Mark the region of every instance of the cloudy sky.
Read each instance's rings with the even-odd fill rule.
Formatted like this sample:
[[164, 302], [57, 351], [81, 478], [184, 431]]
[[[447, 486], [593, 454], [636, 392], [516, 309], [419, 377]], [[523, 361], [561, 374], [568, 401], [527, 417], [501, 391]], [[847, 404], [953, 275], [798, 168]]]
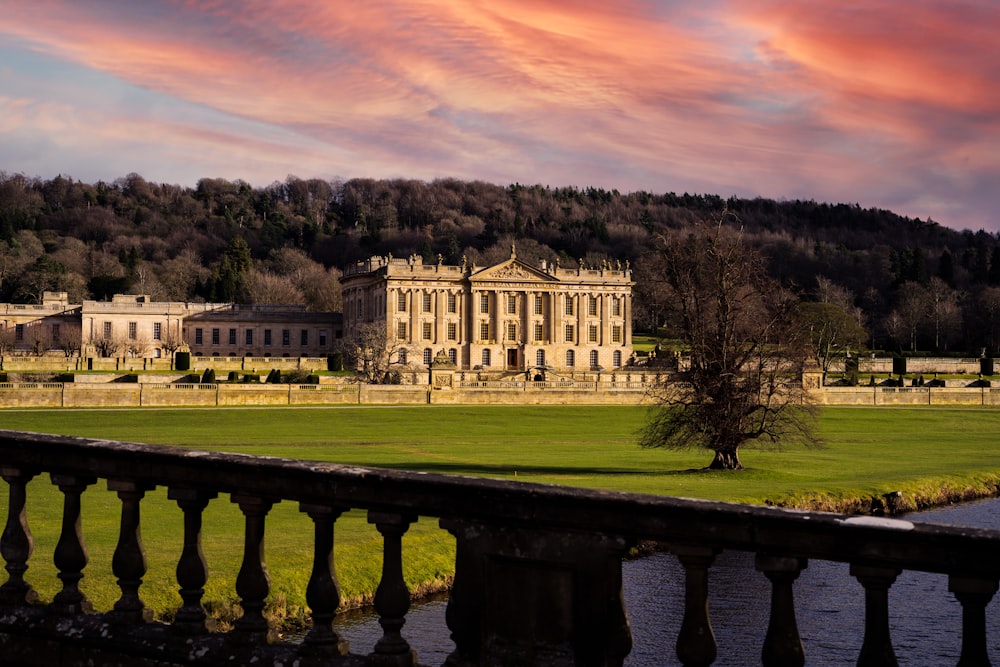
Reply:
[[584, 186], [858, 203], [962, 228], [1000, 230], [1000, 11], [993, 0], [943, 2], [936, 0], [371, 0], [356, 2], [315, 0], [0, 0], [0, 170], [50, 178], [60, 173], [90, 182], [137, 172], [148, 180], [193, 185], [202, 177], [240, 178], [261, 186], [292, 174], [302, 178], [440, 178]]

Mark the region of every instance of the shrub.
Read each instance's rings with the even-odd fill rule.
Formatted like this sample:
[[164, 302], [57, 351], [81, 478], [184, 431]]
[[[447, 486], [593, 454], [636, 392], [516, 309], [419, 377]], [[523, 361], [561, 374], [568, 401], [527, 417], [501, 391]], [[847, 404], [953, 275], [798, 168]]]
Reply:
[[191, 366], [190, 367], [191, 356], [190, 352], [186, 351], [175, 352], [175, 369], [179, 371], [185, 371], [190, 370]]
[[327, 360], [327, 371], [338, 372], [343, 370], [343, 354], [338, 352], [328, 355]]
[[201, 379], [201, 383], [208, 384], [215, 383], [216, 379], [214, 369], [209, 368], [204, 371]]
[[230, 371], [228, 375], [227, 381], [230, 382], [237, 382], [239, 379], [239, 374], [235, 371]]

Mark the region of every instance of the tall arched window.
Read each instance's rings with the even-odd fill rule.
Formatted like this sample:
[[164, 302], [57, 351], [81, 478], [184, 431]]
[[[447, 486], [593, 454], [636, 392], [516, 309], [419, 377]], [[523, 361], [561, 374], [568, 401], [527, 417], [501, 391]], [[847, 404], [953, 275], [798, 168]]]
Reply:
[[613, 366], [617, 368], [622, 367], [622, 354], [620, 350], [615, 350], [613, 353]]
[[540, 367], [545, 365], [545, 350], [541, 349], [536, 351], [536, 366], [540, 366]]
[[432, 350], [429, 348], [425, 348], [423, 352], [423, 364], [429, 367], [432, 362]]
[[590, 367], [594, 368], [598, 366], [598, 353], [596, 350], [592, 350], [589, 355], [590, 363]]
[[574, 350], [566, 350], [566, 366], [571, 367], [575, 366], [575, 354]]
[[482, 360], [481, 364], [484, 368], [491, 366], [491, 351], [488, 349], [484, 349], [482, 352]]
[[457, 350], [454, 348], [450, 348], [448, 352], [449, 361], [453, 364], [457, 364]]
[[400, 349], [398, 353], [398, 359], [400, 364], [407, 364], [407, 349]]

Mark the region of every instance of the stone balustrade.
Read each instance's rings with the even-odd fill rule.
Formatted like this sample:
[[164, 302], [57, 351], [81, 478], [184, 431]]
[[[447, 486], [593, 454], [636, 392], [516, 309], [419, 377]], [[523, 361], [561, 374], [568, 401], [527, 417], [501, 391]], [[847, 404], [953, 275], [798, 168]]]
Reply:
[[[405, 623], [410, 597], [402, 576], [402, 537], [417, 518], [435, 518], [456, 540], [455, 578], [445, 618], [455, 647], [446, 665], [620, 665], [633, 644], [622, 593], [621, 559], [638, 541], [657, 540], [681, 561], [686, 578], [683, 621], [676, 642], [676, 657], [684, 666], [709, 665], [728, 647], [716, 645], [708, 606], [709, 570], [722, 549], [756, 553], [756, 567], [772, 584], [772, 604], [760, 661], [767, 666], [805, 664], [805, 651], [795, 623], [794, 581], [810, 559], [846, 562], [865, 593], [864, 639], [857, 665], [896, 665], [889, 627], [889, 590], [903, 569], [946, 573], [950, 590], [964, 607], [960, 665], [988, 665], [985, 609], [1000, 579], [1000, 532], [752, 506], [197, 451], [158, 446], [0, 431], [0, 473], [8, 486], [8, 513], [0, 544], [8, 576], [0, 591], [0, 654], [6, 664], [225, 665], [415, 665], [417, 660], [406, 639]], [[281, 644], [262, 612], [271, 584], [264, 557], [263, 536], [269, 511], [278, 502], [294, 502], [313, 522], [313, 565], [305, 594], [314, 624], [300, 645]], [[383, 571], [374, 602], [384, 634], [373, 646], [348, 646], [338, 633], [335, 613], [341, 601], [333, 539], [338, 517], [348, 509], [364, 509], [383, 539]], [[234, 588], [244, 613], [230, 632], [211, 632], [202, 602], [208, 572], [201, 548], [203, 511], [226, 494], [244, 515], [244, 552]], [[175, 575], [182, 602], [172, 625], [150, 621], [141, 597], [147, 562], [139, 536], [144, 495], [163, 486], [183, 517], [184, 533]], [[120, 532], [110, 572], [86, 572], [86, 576], [115, 578], [122, 594], [111, 610], [94, 614], [79, 585], [89, 559], [81, 528], [82, 494], [104, 493], [98, 479], [120, 499]], [[39, 604], [28, 574], [33, 555], [28, 481], [46, 474], [63, 496], [61, 533], [52, 555], [62, 588], [48, 604]]]

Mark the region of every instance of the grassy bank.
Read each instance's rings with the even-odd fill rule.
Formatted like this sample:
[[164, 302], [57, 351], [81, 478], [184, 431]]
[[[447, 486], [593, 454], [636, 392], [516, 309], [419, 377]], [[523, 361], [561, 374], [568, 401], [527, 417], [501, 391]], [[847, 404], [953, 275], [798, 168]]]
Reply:
[[[424, 406], [398, 407], [77, 411], [61, 410], [3, 411], [0, 415], [3, 428], [174, 445], [342, 463], [512, 479], [568, 485], [794, 507], [858, 511], [887, 492], [901, 491], [905, 506], [914, 507], [995, 494], [1000, 475], [1000, 410], [965, 408], [824, 408], [818, 427], [826, 445], [812, 450], [792, 443], [782, 451], [745, 451], [742, 472], [700, 472], [710, 459], [706, 453], [641, 450], [634, 443], [646, 410], [639, 407], [568, 407]], [[280, 503], [267, 518], [266, 552], [273, 585], [274, 613], [291, 620], [302, 617], [305, 586], [311, 566], [311, 524], [293, 503]], [[147, 604], [163, 616], [180, 603], [173, 572], [180, 551], [181, 513], [159, 488], [143, 504], [143, 537], [149, 560], [149, 573], [142, 591]], [[206, 598], [222, 618], [233, 612], [233, 584], [242, 556], [243, 516], [225, 496], [210, 504], [205, 516], [205, 553], [211, 571]], [[109, 566], [118, 530], [119, 500], [101, 484], [84, 495], [84, 532], [92, 556], [82, 588], [100, 609], [110, 608], [118, 594]], [[379, 577], [381, 540], [362, 512], [350, 512], [337, 523], [336, 563], [346, 597], [360, 603], [373, 593]], [[45, 475], [29, 485], [29, 518], [37, 546], [27, 578], [48, 598], [57, 590], [51, 556], [58, 534], [62, 499]], [[405, 574], [410, 588], [446, 583], [451, 572], [454, 541], [436, 527], [436, 520], [424, 518], [412, 527], [404, 541]]]

